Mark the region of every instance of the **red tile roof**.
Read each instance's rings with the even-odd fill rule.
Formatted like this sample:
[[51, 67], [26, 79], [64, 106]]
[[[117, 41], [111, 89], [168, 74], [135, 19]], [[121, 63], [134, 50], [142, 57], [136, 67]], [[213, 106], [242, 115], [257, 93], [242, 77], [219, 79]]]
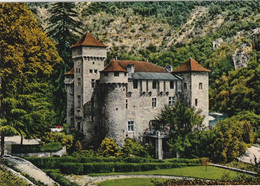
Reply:
[[126, 70], [122, 68], [120, 64], [119, 65], [118, 61], [114, 60], [112, 60], [108, 66], [103, 70], [101, 71], [106, 72], [126, 72]]
[[74, 66], [69, 72], [65, 73], [65, 75], [73, 75], [74, 73]]
[[134, 72], [152, 72], [163, 73], [167, 73], [167, 72], [164, 68], [154, 64], [148, 62], [140, 61], [121, 60], [112, 60], [111, 63], [102, 71], [122, 71], [126, 72], [128, 64], [129, 65], [134, 65]]
[[81, 38], [81, 40], [77, 42], [77, 43], [72, 46], [73, 49], [73, 47], [82, 46], [88, 46], [103, 47], [108, 47], [96, 39], [88, 32]]
[[200, 64], [190, 57], [187, 61], [178, 67], [177, 69], [173, 70], [173, 72], [210, 72], [210, 70], [205, 68], [202, 66]]

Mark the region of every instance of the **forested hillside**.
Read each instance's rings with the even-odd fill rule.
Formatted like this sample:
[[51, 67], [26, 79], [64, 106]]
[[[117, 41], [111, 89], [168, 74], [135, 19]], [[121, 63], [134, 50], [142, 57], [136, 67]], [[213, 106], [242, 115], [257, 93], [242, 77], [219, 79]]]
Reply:
[[[210, 80], [210, 107], [212, 111], [220, 111], [225, 112], [231, 115], [237, 114], [241, 111], [248, 110], [260, 115], [259, 102], [259, 40], [260, 26], [259, 1], [243, 1], [211, 2], [208, 1], [204, 2], [110, 2], [106, 3], [90, 2], [74, 3], [70, 10], [75, 12], [68, 16], [78, 23], [76, 27], [71, 24], [67, 24], [66, 27], [71, 29], [69, 34], [70, 39], [68, 44], [74, 44], [73, 42], [80, 38], [81, 34], [87, 31], [91, 32], [97, 38], [109, 46], [108, 62], [113, 58], [123, 59], [144, 60], [164, 66], [169, 65], [176, 67], [190, 57], [192, 57], [205, 67], [211, 69]], [[53, 11], [56, 5], [47, 3], [28, 3], [43, 28], [57, 43], [57, 49], [60, 41], [59, 36], [50, 34], [50, 28], [58, 28], [62, 20], [61, 16], [54, 21], [52, 19], [58, 12]], [[72, 66], [69, 56], [69, 48], [66, 48], [61, 55], [64, 61], [64, 71], [69, 70]], [[66, 10], [66, 3], [60, 4], [60, 10]], [[234, 62], [243, 66], [242, 68], [235, 69]]]

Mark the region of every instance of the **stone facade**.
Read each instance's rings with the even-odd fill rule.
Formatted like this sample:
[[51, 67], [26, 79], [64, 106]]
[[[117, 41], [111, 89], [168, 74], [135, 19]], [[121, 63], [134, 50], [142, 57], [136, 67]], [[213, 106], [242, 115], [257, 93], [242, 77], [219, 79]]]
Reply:
[[[72, 48], [72, 54], [74, 65], [74, 69], [65, 74], [65, 82], [67, 94], [67, 122], [70, 128], [74, 128], [82, 132], [85, 136], [85, 146], [98, 144], [98, 141], [106, 137], [114, 138], [119, 145], [122, 146], [126, 137], [134, 138], [142, 140], [145, 131], [152, 128], [155, 123], [154, 121], [161, 111], [165, 106], [174, 104], [182, 94], [189, 101], [191, 105], [202, 110], [204, 115], [208, 117], [208, 70], [202, 67], [192, 59], [190, 61], [200, 67], [198, 71], [181, 72], [177, 71], [169, 72], [169, 68], [165, 68], [146, 62], [128, 61], [112, 60], [110, 64], [104, 68], [104, 62], [106, 59], [106, 46], [95, 39], [88, 33], [76, 44]], [[208, 121], [206, 119], [203, 124], [208, 125]]]

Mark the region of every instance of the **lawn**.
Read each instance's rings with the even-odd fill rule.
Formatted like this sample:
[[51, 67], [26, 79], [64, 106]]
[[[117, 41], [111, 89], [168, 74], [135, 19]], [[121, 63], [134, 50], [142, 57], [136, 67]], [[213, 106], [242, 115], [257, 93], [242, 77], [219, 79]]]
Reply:
[[158, 175], [175, 176], [192, 177], [196, 178], [211, 179], [221, 179], [224, 175], [227, 177], [231, 178], [231, 179], [236, 177], [241, 173], [239, 173], [225, 169], [209, 166], [208, 167], [206, 171], [206, 167], [202, 166], [195, 166], [193, 167], [174, 168], [172, 169], [163, 169], [147, 171], [139, 172], [128, 172], [114, 173], [116, 172], [110, 173], [98, 173], [88, 174], [91, 176], [111, 175], [125, 174], [130, 175], [130, 174], [135, 175]]
[[97, 185], [102, 186], [113, 186], [117, 185], [130, 186], [134, 186], [132, 185], [137, 186], [150, 186], [155, 185], [151, 182], [154, 181], [161, 183], [167, 180], [168, 179], [154, 178], [128, 178], [126, 179], [121, 179], [109, 180], [102, 182]]

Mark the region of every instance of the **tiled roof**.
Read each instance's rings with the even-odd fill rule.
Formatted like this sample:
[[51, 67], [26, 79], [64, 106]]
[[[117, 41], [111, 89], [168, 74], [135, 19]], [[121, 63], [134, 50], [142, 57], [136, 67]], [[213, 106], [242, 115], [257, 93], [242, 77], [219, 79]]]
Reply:
[[202, 66], [200, 64], [190, 57], [187, 61], [178, 67], [177, 69], [173, 70], [173, 72], [210, 72], [210, 70], [205, 68]]
[[73, 49], [73, 47], [82, 46], [88, 46], [103, 47], [108, 47], [96, 39], [88, 32], [81, 38], [81, 40], [77, 42], [77, 43], [72, 46]]
[[[152, 72], [163, 73], [167, 73], [167, 72], [164, 68], [154, 64], [147, 62], [139, 61], [121, 60], [112, 60], [111, 63], [102, 71], [126, 71], [128, 65], [134, 65], [134, 72]], [[116, 62], [119, 65], [114, 66], [112, 65]]]
[[119, 65], [118, 61], [114, 60], [112, 60], [110, 64], [103, 70], [101, 71], [104, 72], [126, 72], [126, 70], [122, 68], [120, 64]]
[[69, 72], [65, 73], [65, 75], [73, 75], [74, 73], [74, 66]]

